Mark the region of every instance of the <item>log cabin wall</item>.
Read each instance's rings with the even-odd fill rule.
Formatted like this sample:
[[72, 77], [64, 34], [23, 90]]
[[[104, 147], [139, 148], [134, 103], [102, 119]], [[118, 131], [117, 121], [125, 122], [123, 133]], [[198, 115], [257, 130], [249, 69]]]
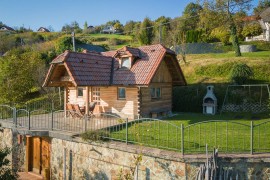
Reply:
[[[100, 97], [100, 104], [99, 111], [102, 112], [109, 112], [117, 114], [123, 117], [133, 118], [137, 118], [138, 116], [138, 88], [136, 87], [125, 87], [126, 88], [126, 98], [127, 99], [123, 100], [118, 99], [118, 87], [114, 86], [110, 86], [112, 87], [101, 87], [100, 92], [101, 90]], [[120, 87], [124, 87], [124, 86], [118, 86]]]
[[[67, 94], [68, 98], [67, 99], [67, 103], [73, 104], [77, 104], [81, 107], [85, 106], [86, 94], [87, 94], [86, 91], [86, 87], [81, 87], [79, 88], [83, 88], [83, 96], [78, 96], [77, 88], [75, 87], [68, 87], [68, 91]], [[91, 98], [91, 93], [89, 95]]]
[[[100, 102], [96, 106], [94, 112], [95, 113], [103, 113], [105, 112], [112, 113], [122, 116], [120, 117], [137, 118], [138, 116], [138, 88], [136, 87], [125, 87], [126, 88], [126, 100], [118, 99], [118, 87], [116, 86], [109, 86], [107, 87], [99, 87], [100, 91]], [[86, 89], [84, 86], [83, 94], [82, 98], [77, 96], [78, 92], [77, 93], [77, 88], [70, 87], [69, 86], [67, 95], [68, 97], [67, 103], [74, 104], [80, 104], [78, 105], [82, 107], [85, 106], [86, 94]], [[89, 87], [89, 101], [93, 101], [92, 93], [91, 92], [93, 88], [94, 87]], [[118, 86], [120, 87], [124, 87], [124, 86]]]
[[[140, 113], [142, 117], [151, 117], [151, 112], [157, 112], [165, 114], [163, 113], [168, 113], [172, 108], [172, 78], [170, 73], [164, 60], [163, 60], [160, 65], [160, 66], [157, 71], [150, 84], [149, 87], [142, 87], [141, 90], [140, 95], [141, 93], [141, 98]], [[151, 96], [151, 88], [161, 88], [161, 97], [156, 99], [152, 99]]]

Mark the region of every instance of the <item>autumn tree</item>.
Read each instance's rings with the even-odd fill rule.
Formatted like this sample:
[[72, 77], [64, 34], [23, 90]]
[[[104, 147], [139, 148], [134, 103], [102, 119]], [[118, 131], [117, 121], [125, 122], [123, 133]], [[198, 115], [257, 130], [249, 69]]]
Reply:
[[259, 0], [258, 6], [254, 8], [253, 13], [254, 11], [254, 14], [258, 15], [259, 14], [265, 9], [269, 7], [270, 7], [270, 0]]
[[252, 0], [204, 0], [204, 8], [205, 8], [202, 13], [203, 14], [207, 14], [207, 12], [212, 13], [211, 18], [212, 22], [208, 20], [207, 21], [211, 24], [216, 24], [213, 26], [218, 27], [223, 27], [229, 29], [230, 34], [230, 38], [232, 42], [233, 46], [235, 50], [235, 55], [237, 56], [241, 56], [240, 48], [239, 45], [237, 32], [237, 28], [234, 16], [237, 12], [248, 10], [250, 8], [250, 4]]
[[260, 24], [258, 23], [252, 23], [245, 25], [243, 29], [242, 33], [244, 37], [248, 37], [260, 35], [263, 31]]

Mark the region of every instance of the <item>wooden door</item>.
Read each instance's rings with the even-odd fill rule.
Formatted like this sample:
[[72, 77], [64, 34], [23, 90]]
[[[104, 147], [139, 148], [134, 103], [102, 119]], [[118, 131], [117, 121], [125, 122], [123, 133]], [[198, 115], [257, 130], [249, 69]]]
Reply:
[[50, 146], [50, 140], [48, 139], [42, 138], [41, 145], [41, 174], [45, 177], [47, 177], [48, 176], [50, 172], [49, 173], [50, 169], [50, 151], [51, 153]]
[[41, 172], [41, 162], [40, 164], [41, 160], [41, 139], [38, 137], [33, 137], [33, 142], [32, 140], [33, 146], [32, 144], [33, 150], [32, 149], [33, 157], [33, 163], [32, 170], [35, 174], [36, 173], [40, 174]]
[[40, 137], [29, 137], [27, 140], [27, 150], [26, 148], [27, 154], [27, 161], [26, 165], [27, 165], [26, 169], [27, 171], [31, 171], [35, 173], [40, 174], [47, 179], [51, 178], [50, 177], [50, 154], [51, 152], [50, 141], [48, 138]]

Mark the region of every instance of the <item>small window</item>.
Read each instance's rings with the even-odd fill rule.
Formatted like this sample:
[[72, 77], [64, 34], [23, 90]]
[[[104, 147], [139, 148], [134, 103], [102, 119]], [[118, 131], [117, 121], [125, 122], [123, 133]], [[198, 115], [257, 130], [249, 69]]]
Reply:
[[118, 89], [118, 99], [126, 99], [126, 88], [120, 87]]
[[83, 97], [83, 88], [77, 88], [77, 97]]
[[122, 57], [122, 62], [121, 67], [125, 67], [130, 69], [131, 67], [131, 62], [129, 57], [124, 57], [123, 59]]
[[161, 98], [161, 88], [151, 88], [151, 98], [153, 99], [157, 99]]

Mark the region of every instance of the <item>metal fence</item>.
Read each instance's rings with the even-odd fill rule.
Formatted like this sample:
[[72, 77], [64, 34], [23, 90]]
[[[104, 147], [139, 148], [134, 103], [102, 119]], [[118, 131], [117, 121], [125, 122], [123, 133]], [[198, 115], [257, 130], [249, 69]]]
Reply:
[[0, 121], [7, 121], [13, 123], [16, 128], [24, 128], [30, 130], [34, 130], [61, 131], [81, 134], [87, 131], [98, 132], [105, 132], [98, 134], [104, 139], [120, 141], [130, 144], [139, 144], [164, 149], [168, 149], [178, 151], [184, 154], [201, 153], [205, 153], [205, 145], [207, 144], [209, 148], [219, 148], [219, 152], [228, 153], [270, 153], [270, 119], [260, 124], [255, 121], [245, 122], [240, 122], [220, 120], [214, 120], [201, 122], [185, 126], [182, 124], [178, 126], [168, 121], [148, 118], [136, 119], [132, 120], [111, 114], [96, 114], [89, 116], [82, 116], [78, 113], [74, 111], [54, 110], [35, 110], [29, 111], [25, 109], [18, 109], [5, 105], [0, 105]]

